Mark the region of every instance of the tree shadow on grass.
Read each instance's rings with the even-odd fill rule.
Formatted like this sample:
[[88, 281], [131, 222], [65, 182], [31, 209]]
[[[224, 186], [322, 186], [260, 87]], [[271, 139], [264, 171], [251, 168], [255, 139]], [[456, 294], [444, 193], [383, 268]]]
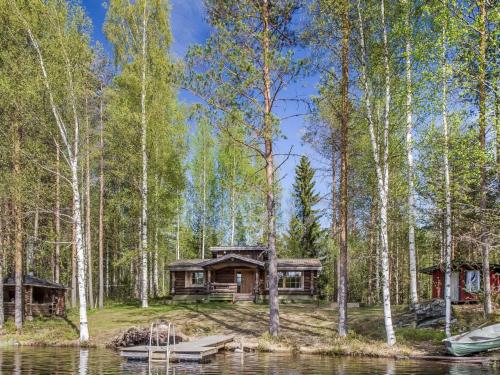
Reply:
[[229, 330], [248, 335], [260, 335], [256, 330], [248, 329], [243, 328], [240, 320], [239, 324], [233, 324], [226, 321], [222, 319], [217, 318], [210, 314], [204, 311], [200, 310], [196, 310], [190, 307], [186, 306], [186, 309], [197, 313], [205, 317], [209, 320], [219, 325], [224, 327]]
[[[330, 330], [332, 328], [323, 326], [304, 323], [303, 321], [295, 321], [291, 319], [285, 318], [280, 311], [280, 323], [284, 322], [288, 325], [280, 324], [281, 328], [284, 329], [290, 330], [294, 332], [299, 332], [302, 334], [317, 336], [321, 336], [321, 334], [306, 328], [306, 327], [314, 329], [326, 330]], [[240, 308], [233, 311], [242, 315], [247, 316], [253, 318], [266, 314], [267, 316], [267, 312], [262, 311], [258, 311], [253, 313], [247, 309]], [[299, 326], [299, 328], [293, 327], [291, 325]]]
[[68, 320], [67, 316], [64, 316], [62, 319], [69, 325], [78, 336], [80, 335], [80, 331], [78, 327], [69, 319]]

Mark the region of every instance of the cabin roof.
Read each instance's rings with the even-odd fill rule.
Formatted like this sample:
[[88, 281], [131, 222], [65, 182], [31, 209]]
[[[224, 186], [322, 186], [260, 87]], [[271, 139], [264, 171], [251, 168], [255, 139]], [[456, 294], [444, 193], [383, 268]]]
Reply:
[[[25, 275], [23, 281], [23, 286], [33, 286], [54, 289], [68, 289], [67, 287], [61, 284], [38, 278], [34, 276], [29, 275]], [[15, 286], [15, 277], [8, 277], [4, 279], [4, 286]]]
[[321, 270], [322, 266], [320, 260], [315, 258], [290, 258], [288, 259], [278, 259], [278, 269], [295, 269], [299, 270], [303, 269], [312, 270]]
[[203, 269], [200, 264], [207, 260], [201, 259], [180, 259], [182, 260], [177, 260], [170, 263], [168, 267], [171, 270], [180, 270], [180, 271], [184, 270], [195, 271], [199, 270], [203, 270]]
[[[475, 269], [482, 270], [482, 262], [471, 262], [459, 260], [454, 260], [451, 264], [452, 271], [462, 267], [465, 267], [469, 269]], [[419, 270], [420, 273], [431, 274], [436, 271], [445, 271], [445, 262], [428, 267]], [[500, 272], [500, 264], [490, 263], [490, 270], [497, 271], [495, 272]]]
[[[171, 262], [168, 267], [171, 271], [200, 271], [204, 269], [204, 267], [225, 262], [232, 259], [235, 259], [239, 261], [253, 264], [261, 267], [265, 266], [266, 262], [261, 261], [233, 253], [230, 253], [220, 257], [209, 259], [184, 259]], [[315, 258], [291, 258], [287, 259], [278, 259], [277, 262], [278, 270], [321, 270], [322, 266], [320, 260]]]
[[245, 263], [249, 263], [260, 267], [264, 267], [264, 262], [258, 260], [243, 256], [234, 253], [230, 253], [223, 256], [211, 259], [203, 262], [201, 265], [203, 267], [220, 263], [223, 263], [228, 261], [237, 260]]
[[213, 252], [227, 252], [252, 251], [256, 251], [258, 252], [267, 251], [267, 247], [260, 245], [257, 245], [253, 246], [218, 246], [210, 247], [210, 251]]

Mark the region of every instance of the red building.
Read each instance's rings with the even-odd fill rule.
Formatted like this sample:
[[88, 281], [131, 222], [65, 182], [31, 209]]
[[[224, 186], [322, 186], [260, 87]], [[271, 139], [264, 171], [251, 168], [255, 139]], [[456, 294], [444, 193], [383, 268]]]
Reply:
[[[480, 293], [483, 288], [482, 263], [455, 261], [452, 262], [451, 286], [451, 301], [457, 303], [478, 301]], [[445, 263], [440, 264], [425, 268], [420, 270], [421, 273], [432, 275], [432, 298], [444, 299], [444, 285]], [[500, 264], [490, 264], [490, 283], [493, 298], [500, 294]]]

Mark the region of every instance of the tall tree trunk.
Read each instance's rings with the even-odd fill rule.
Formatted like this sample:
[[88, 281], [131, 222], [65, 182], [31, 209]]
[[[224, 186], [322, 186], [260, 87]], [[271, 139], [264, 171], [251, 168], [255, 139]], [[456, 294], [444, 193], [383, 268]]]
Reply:
[[177, 200], [177, 211], [176, 236], [176, 260], [179, 260], [180, 258], [180, 207], [179, 200], [180, 198], [178, 193]]
[[338, 332], [340, 337], [345, 337], [347, 334], [347, 304], [348, 282], [347, 276], [348, 256], [348, 156], [348, 138], [349, 116], [349, 100], [348, 96], [349, 82], [349, 42], [350, 34], [349, 11], [349, 0], [343, 0], [342, 33], [342, 80], [341, 87], [342, 103], [341, 126], [341, 167], [340, 200], [340, 230], [339, 253], [339, 279], [338, 302], [339, 319], [338, 326]]
[[386, 21], [385, 20], [385, 0], [381, 0], [381, 19], [383, 30], [384, 60], [385, 80], [385, 98], [384, 119], [383, 142], [383, 166], [384, 170], [383, 179], [383, 193], [381, 197], [381, 229], [382, 251], [383, 296], [384, 312], [384, 319], [388, 345], [393, 345], [396, 341], [392, 323], [392, 319], [390, 295], [389, 257], [388, 238], [388, 219], [387, 215], [389, 192], [389, 164], [388, 160], [389, 146], [389, 125], [390, 103], [391, 99], [390, 90], [390, 81], [389, 58]]
[[232, 164], [232, 170], [231, 193], [231, 197], [230, 201], [231, 207], [231, 226], [230, 241], [230, 245], [233, 246], [234, 244], [235, 230], [236, 212], [235, 208], [236, 202], [236, 191], [235, 193], [236, 187], [235, 177], [236, 171], [236, 159], [235, 150], [233, 147]]
[[406, 144], [408, 171], [408, 233], [410, 277], [410, 304], [415, 305], [418, 301], [416, 252], [415, 239], [415, 224], [416, 216], [415, 199], [414, 176], [413, 149], [413, 133], [412, 110], [412, 47], [412, 30], [410, 26], [410, 10], [411, 6], [409, 0], [404, 0], [406, 8], [405, 26], [406, 30], [405, 56], [406, 70]]
[[444, 288], [445, 308], [445, 332], [447, 337], [451, 337], [451, 243], [452, 239], [451, 224], [451, 199], [450, 184], [449, 161], [449, 135], [447, 117], [447, 35], [446, 26], [444, 26], [442, 32], [442, 102], [441, 104], [444, 140], [443, 154], [444, 164], [445, 190], [445, 252], [444, 256], [445, 260], [445, 284]]
[[[27, 246], [26, 257], [26, 273], [32, 275], [34, 274], [33, 263], [37, 245], [38, 243], [39, 216], [39, 210], [36, 206], [33, 221], [33, 235], [29, 238]], [[36, 203], [38, 205], [38, 198]]]
[[[87, 316], [86, 310], [85, 271], [85, 255], [83, 243], [80, 200], [80, 195], [78, 183], [78, 154], [75, 153], [74, 158], [71, 162], [72, 176], [73, 204], [73, 219], [75, 228], [77, 267], [78, 289], [79, 302], [80, 306], [79, 310], [80, 322], [80, 342], [86, 342], [89, 340]], [[78, 128], [76, 128], [75, 133], [78, 133]]]
[[486, 210], [487, 206], [487, 175], [486, 156], [487, 152], [486, 139], [486, 101], [487, 97], [486, 88], [487, 41], [488, 37], [487, 32], [487, 17], [486, 0], [479, 0], [480, 19], [479, 26], [480, 43], [479, 48], [479, 80], [478, 84], [479, 100], [479, 141], [481, 149], [484, 154], [481, 163], [480, 201], [481, 231], [481, 240], [483, 271], [484, 313], [489, 316], [492, 312], [489, 255], [490, 249]]
[[380, 234], [383, 302], [384, 312], [384, 320], [388, 345], [392, 346], [396, 342], [392, 322], [392, 318], [390, 298], [390, 286], [388, 256], [388, 231], [387, 220], [388, 198], [389, 169], [388, 162], [388, 148], [390, 97], [390, 77], [388, 56], [387, 33], [385, 22], [385, 7], [384, 0], [381, 1], [381, 21], [383, 29], [385, 84], [385, 99], [384, 118], [383, 141], [382, 149], [383, 151], [383, 161], [380, 160], [379, 149], [379, 144], [376, 136], [371, 107], [371, 93], [368, 80], [367, 71], [367, 59], [364, 35], [364, 30], [361, 12], [360, 0], [358, 0], [357, 9], [358, 7], [359, 29], [360, 33], [362, 69], [362, 79], [364, 82], [364, 89], [366, 110], [368, 119], [370, 136], [377, 177]]
[[496, 83], [495, 90], [495, 128], [496, 140], [495, 144], [496, 154], [497, 182], [497, 199], [500, 199], [500, 90], [500, 86]]
[[85, 273], [85, 257], [83, 243], [80, 198], [80, 190], [78, 178], [79, 123], [76, 103], [75, 92], [70, 64], [67, 58], [66, 51], [62, 48], [66, 61], [66, 71], [68, 79], [69, 94], [73, 115], [73, 127], [74, 135], [73, 144], [69, 141], [67, 128], [62, 120], [55, 104], [54, 98], [48, 77], [40, 47], [31, 30], [30, 26], [20, 14], [29, 35], [31, 42], [37, 53], [44, 82], [49, 98], [51, 108], [54, 118], [67, 151], [71, 174], [71, 184], [73, 195], [73, 223], [75, 230], [75, 235], [78, 275], [78, 286], [80, 302], [80, 342], [87, 342], [89, 339], [86, 308]]
[[24, 316], [23, 283], [23, 237], [22, 215], [20, 189], [18, 185], [20, 183], [21, 163], [20, 157], [21, 149], [21, 129], [18, 123], [14, 120], [12, 131], [12, 164], [15, 187], [11, 194], [12, 200], [12, 215], [14, 219], [14, 252], [15, 274], [15, 326], [18, 331], [22, 330]]
[[6, 227], [4, 227], [4, 214], [5, 216], [3, 203], [0, 199], [0, 330], [3, 329], [5, 317], [4, 316], [4, 295], [3, 291], [4, 287], [3, 281], [4, 277], [4, 251], [5, 253], [4, 246], [4, 240], [6, 232]]
[[275, 208], [274, 185], [273, 135], [273, 126], [271, 116], [271, 82], [269, 60], [270, 49], [269, 10], [269, 5], [268, 0], [263, 0], [262, 7], [263, 35], [263, 66], [264, 102], [264, 151], [265, 159], [266, 189], [267, 229], [269, 260], [268, 276], [269, 278], [269, 302], [270, 308], [269, 331], [272, 336], [278, 336], [279, 332], [279, 310], [278, 287], [277, 259], [276, 252], [276, 225]]
[[99, 284], [98, 305], [99, 309], [102, 309], [104, 305], [104, 131], [103, 108], [103, 88], [101, 84], [101, 94], [99, 107], [100, 125], [100, 152], [99, 171], [100, 169], [99, 178], [99, 245]]
[[[373, 201], [373, 196], [372, 201], [370, 208], [370, 230], [369, 249], [370, 255], [369, 260], [370, 258], [369, 265], [369, 281], [368, 285], [369, 289], [369, 299], [368, 304], [371, 305], [378, 299], [374, 299], [373, 277], [372, 277], [374, 270], [376, 273], [377, 267], [374, 267], [374, 256], [376, 256], [377, 252], [376, 248], [377, 244], [376, 239], [377, 233], [378, 233], [376, 225], [376, 212], [375, 205]], [[376, 257], [375, 262], [379, 260]]]
[[203, 158], [202, 181], [202, 227], [201, 250], [201, 259], [205, 259], [205, 251], [206, 229], [206, 183], [207, 185], [206, 176], [206, 151], [205, 146], [206, 134], [203, 141]]
[[60, 230], [61, 229], [60, 222], [60, 159], [60, 147], [58, 142], [54, 139], [56, 147], [56, 191], [55, 214], [55, 246], [54, 269], [54, 280], [56, 283], [60, 283], [60, 243], [61, 239]]
[[147, 57], [146, 53], [147, 35], [147, 13], [148, 1], [146, 0], [144, 3], [142, 26], [142, 59], [141, 82], [141, 126], [142, 132], [141, 137], [142, 159], [142, 188], [141, 192], [142, 208], [141, 233], [141, 239], [142, 243], [141, 250], [142, 284], [141, 296], [142, 300], [142, 307], [147, 309], [148, 305], [148, 258], [147, 254], [148, 248], [148, 239], [147, 235], [148, 219], [148, 176], [147, 135], [146, 106], [146, 71]]
[[85, 193], [86, 209], [85, 228], [87, 255], [88, 287], [88, 299], [90, 308], [94, 308], [93, 279], [92, 245], [91, 240], [91, 206], [90, 183], [90, 128], [88, 114], [88, 107], [87, 98], [85, 98], [86, 124], [86, 168]]
[[381, 286], [380, 288], [381, 283], [380, 282], [381, 269], [380, 242], [380, 234], [379, 215], [380, 211], [379, 210], [377, 206], [378, 211], [375, 229], [375, 240], [376, 262], [375, 278], [376, 300], [377, 305], [380, 301], [380, 296]]
[[[76, 229], [74, 223], [72, 225], [72, 244], [71, 265], [72, 271], [71, 276], [72, 274], [71, 281], [71, 306], [76, 308], [77, 304], [77, 290], [78, 286], [77, 277], [77, 260], [76, 237]], [[73, 205], [72, 210], [74, 211]]]
[[332, 201], [331, 205], [332, 211], [331, 227], [330, 234], [333, 242], [336, 238], [338, 229], [337, 228], [337, 185], [336, 181], [337, 177], [337, 154], [336, 147], [334, 143], [333, 138], [335, 137], [334, 130], [333, 126], [331, 126], [331, 138], [332, 136], [331, 149], [332, 154], [331, 158], [332, 178], [331, 196]]
[[158, 242], [158, 225], [159, 224], [155, 223], [155, 240], [153, 258], [152, 282], [153, 296], [156, 298], [158, 295]]

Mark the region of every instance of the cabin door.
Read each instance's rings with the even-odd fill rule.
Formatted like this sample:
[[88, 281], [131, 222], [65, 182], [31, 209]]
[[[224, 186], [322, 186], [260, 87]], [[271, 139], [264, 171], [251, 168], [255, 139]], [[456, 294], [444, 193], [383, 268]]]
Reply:
[[252, 294], [253, 290], [254, 278], [254, 272], [251, 270], [237, 270], [236, 273], [235, 277], [236, 275], [237, 292], [243, 294]]
[[459, 272], [452, 272], [451, 275], [451, 301], [459, 301]]

